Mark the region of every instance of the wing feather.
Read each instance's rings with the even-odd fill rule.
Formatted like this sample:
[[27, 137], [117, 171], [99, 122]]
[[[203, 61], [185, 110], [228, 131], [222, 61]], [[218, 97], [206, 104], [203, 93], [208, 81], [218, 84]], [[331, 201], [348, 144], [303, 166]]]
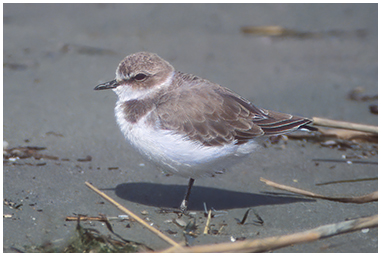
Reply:
[[168, 91], [162, 95], [156, 105], [155, 113], [159, 120], [160, 128], [170, 130], [174, 130], [174, 133], [183, 135], [185, 139], [194, 140], [204, 145], [209, 146], [223, 145], [229, 143], [243, 144], [256, 137], [267, 135], [273, 135], [286, 133], [297, 129], [302, 126], [311, 122], [309, 119], [290, 115], [258, 108], [245, 99], [231, 91], [218, 85], [192, 75], [185, 74], [178, 72], [176, 75], [181, 77], [180, 81], [187, 82], [184, 84], [180, 84], [174, 89]]

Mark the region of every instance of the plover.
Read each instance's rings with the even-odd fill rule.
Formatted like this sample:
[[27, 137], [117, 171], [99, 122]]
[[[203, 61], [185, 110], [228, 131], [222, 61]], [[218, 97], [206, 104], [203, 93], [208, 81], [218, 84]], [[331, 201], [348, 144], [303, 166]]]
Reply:
[[172, 65], [154, 53], [140, 52], [128, 56], [121, 61], [116, 71], [116, 79], [100, 84], [93, 89], [97, 90], [112, 89], [118, 97], [115, 109], [116, 120], [127, 141], [150, 160], [168, 172], [181, 175], [189, 178], [188, 189], [180, 208], [185, 212], [188, 203], [190, 191], [195, 178], [221, 169], [232, 164], [242, 157], [254, 152], [258, 147], [260, 138], [268, 136], [288, 133], [300, 128], [310, 128], [307, 124], [311, 123], [310, 119], [264, 109], [256, 107], [249, 101], [230, 90], [217, 84], [197, 76], [176, 71]]

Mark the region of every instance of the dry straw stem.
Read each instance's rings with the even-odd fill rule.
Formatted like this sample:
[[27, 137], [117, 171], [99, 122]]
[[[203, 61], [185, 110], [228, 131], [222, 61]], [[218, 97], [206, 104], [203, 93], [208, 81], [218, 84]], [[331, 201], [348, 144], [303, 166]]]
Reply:
[[323, 137], [330, 138], [336, 138], [346, 140], [353, 140], [361, 142], [361, 141], [366, 142], [370, 142], [377, 143], [378, 141], [378, 135], [377, 133], [373, 133], [358, 131], [343, 129], [336, 129], [328, 128], [330, 129], [324, 128], [318, 128], [319, 132], [321, 133], [320, 137], [325, 138]]
[[270, 186], [283, 190], [295, 193], [314, 198], [325, 199], [327, 200], [340, 202], [345, 203], [357, 203], [359, 204], [366, 203], [379, 200], [378, 199], [378, 191], [362, 196], [356, 197], [332, 197], [320, 195], [315, 193], [300, 189], [280, 184], [274, 182], [263, 178], [261, 176], [260, 180]]
[[320, 142], [337, 139], [346, 140], [350, 140], [356, 142], [365, 142], [378, 143], [378, 134], [366, 132], [350, 130], [344, 129], [326, 128], [318, 127], [319, 134], [312, 133], [296, 134], [288, 134], [287, 137], [291, 139], [295, 139], [302, 140], [300, 139], [312, 140]]
[[320, 126], [322, 126], [334, 128], [346, 129], [359, 131], [372, 133], [374, 134], [378, 134], [378, 128], [377, 126], [367, 125], [355, 123], [340, 121], [332, 120], [324, 118], [317, 117], [313, 117], [313, 125]]
[[212, 211], [210, 210], [209, 210], [206, 224], [204, 230], [203, 234], [208, 234], [209, 230], [210, 221], [211, 219], [211, 215]]
[[243, 26], [245, 27], [241, 27], [241, 31], [246, 34], [251, 34], [267, 36], [276, 36], [293, 35], [297, 33], [296, 31], [288, 29], [286, 29], [280, 26]]
[[249, 240], [232, 243], [227, 243], [208, 245], [198, 246], [187, 248], [175, 248], [165, 251], [190, 253], [201, 252], [205, 253], [216, 252], [264, 252], [280, 248], [299, 243], [309, 242], [328, 237], [360, 229], [375, 227], [378, 225], [378, 215], [373, 215], [375, 216], [366, 217], [322, 226], [306, 231], [289, 235], [279, 236], [254, 240]]
[[166, 236], [158, 230], [154, 228], [147, 223], [138, 216], [121, 205], [105, 194], [88, 182], [84, 183], [91, 189], [114, 205], [119, 209], [127, 214], [152, 232], [170, 244], [176, 247], [180, 247], [180, 245], [170, 238]]

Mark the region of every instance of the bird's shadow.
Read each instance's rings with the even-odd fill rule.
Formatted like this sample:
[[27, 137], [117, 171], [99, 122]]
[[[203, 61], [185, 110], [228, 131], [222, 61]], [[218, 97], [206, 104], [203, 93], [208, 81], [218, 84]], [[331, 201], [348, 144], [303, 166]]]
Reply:
[[[258, 194], [239, 192], [215, 188], [211, 188], [199, 186], [194, 186], [190, 196], [188, 208], [190, 210], [203, 210], [204, 208], [203, 203], [205, 202], [208, 208], [212, 207], [218, 210], [253, 207], [263, 205], [267, 205], [286, 204], [300, 202], [310, 202], [315, 200], [303, 198], [296, 195], [283, 193], [268, 193]], [[178, 208], [184, 197], [186, 186], [180, 185], [169, 185], [141, 182], [143, 183], [124, 183], [119, 185], [114, 189], [117, 196], [125, 200], [151, 206], [162, 208]]]

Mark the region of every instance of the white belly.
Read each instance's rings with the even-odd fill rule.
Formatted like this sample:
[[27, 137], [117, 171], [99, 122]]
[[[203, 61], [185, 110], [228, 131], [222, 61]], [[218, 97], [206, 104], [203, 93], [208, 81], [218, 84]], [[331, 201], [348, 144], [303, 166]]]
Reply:
[[146, 116], [142, 118], [136, 123], [132, 124], [126, 121], [122, 110], [117, 103], [115, 110], [116, 118], [122, 132], [127, 140], [138, 150], [144, 155], [154, 162], [160, 165], [165, 172], [176, 173], [182, 176], [195, 178], [204, 174], [212, 173], [222, 169], [232, 164], [241, 157], [246, 155], [254, 151], [258, 144], [252, 141], [242, 145], [228, 144], [223, 146], [207, 147], [198, 142], [191, 141], [178, 134], [175, 134], [168, 130], [161, 130], [146, 124]]

